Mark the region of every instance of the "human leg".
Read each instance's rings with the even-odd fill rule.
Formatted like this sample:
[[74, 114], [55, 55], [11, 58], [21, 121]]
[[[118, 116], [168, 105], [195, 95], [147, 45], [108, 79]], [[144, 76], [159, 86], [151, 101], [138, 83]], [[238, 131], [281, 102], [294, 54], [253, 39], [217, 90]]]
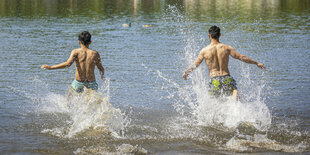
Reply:
[[71, 89], [76, 92], [80, 93], [83, 92], [84, 88], [84, 83], [82, 82], [76, 81], [78, 80], [73, 80], [72, 84], [71, 85]]
[[238, 101], [238, 90], [236, 89], [234, 90], [233, 91], [233, 96], [232, 96], [235, 101]]

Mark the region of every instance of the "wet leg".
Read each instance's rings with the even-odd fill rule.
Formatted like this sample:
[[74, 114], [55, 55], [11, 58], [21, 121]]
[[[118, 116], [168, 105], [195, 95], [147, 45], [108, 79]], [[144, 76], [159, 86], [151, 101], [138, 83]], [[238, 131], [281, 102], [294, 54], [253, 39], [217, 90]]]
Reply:
[[66, 101], [67, 99], [67, 104], [69, 104], [70, 103], [72, 94], [72, 90], [69, 88], [67, 95]]
[[233, 99], [236, 101], [238, 101], [238, 90], [236, 89], [234, 90], [233, 91]]

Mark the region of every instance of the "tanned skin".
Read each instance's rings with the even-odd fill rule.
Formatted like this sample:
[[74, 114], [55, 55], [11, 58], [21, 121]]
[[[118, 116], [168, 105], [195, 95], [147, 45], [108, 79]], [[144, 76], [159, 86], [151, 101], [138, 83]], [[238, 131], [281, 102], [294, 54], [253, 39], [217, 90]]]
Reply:
[[67, 61], [53, 66], [49, 66], [45, 64], [41, 66], [41, 68], [50, 70], [57, 69], [61, 69], [69, 67], [75, 62], [75, 66], [76, 70], [75, 75], [75, 79], [78, 81], [84, 81], [91, 82], [95, 81], [95, 77], [94, 70], [96, 65], [101, 75], [101, 79], [103, 79], [104, 73], [104, 69], [101, 63], [101, 61], [99, 53], [90, 49], [89, 48], [89, 44], [90, 46], [91, 42], [86, 46], [81, 43], [81, 41], [79, 41], [81, 48], [75, 49], [72, 51], [70, 56], [68, 60]]
[[[237, 52], [233, 47], [219, 42], [219, 38], [217, 39], [212, 38], [210, 34], [209, 35], [209, 36], [211, 43], [200, 51], [198, 57], [190, 67], [186, 70], [182, 76], [183, 80], [187, 80], [187, 76], [196, 68], [205, 60], [207, 66], [209, 71], [209, 75], [211, 79], [212, 78], [218, 76], [222, 76], [229, 75], [230, 73], [228, 67], [229, 60], [229, 56], [231, 56], [236, 59], [240, 60], [246, 63], [258, 65], [256, 66], [260, 68], [266, 70], [266, 68], [263, 64], [256, 61], [248, 57]], [[233, 99], [238, 100], [238, 90], [236, 89], [237, 90], [233, 90]]]

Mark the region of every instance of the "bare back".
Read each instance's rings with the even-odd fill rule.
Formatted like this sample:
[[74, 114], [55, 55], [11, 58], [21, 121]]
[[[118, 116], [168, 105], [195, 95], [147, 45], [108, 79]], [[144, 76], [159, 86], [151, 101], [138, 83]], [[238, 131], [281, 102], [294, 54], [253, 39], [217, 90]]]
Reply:
[[75, 76], [76, 80], [81, 81], [95, 81], [95, 76], [94, 72], [96, 64], [100, 58], [99, 59], [99, 54], [95, 51], [85, 48], [80, 48], [73, 51], [74, 55], [75, 54], [74, 58], [76, 71]]
[[207, 66], [208, 66], [210, 78], [217, 76], [222, 76], [230, 74], [229, 71], [228, 66], [229, 60], [230, 50], [229, 46], [221, 43], [216, 43], [218, 44], [211, 44], [206, 47], [201, 51], [203, 53], [201, 53], [204, 59], [205, 58]]
[[[207, 67], [208, 67], [210, 79], [211, 78], [218, 76], [222, 76], [229, 75], [230, 73], [228, 67], [229, 60], [229, 56], [232, 56], [234, 58], [249, 64], [254, 64], [258, 67], [262, 69], [266, 69], [267, 68], [263, 64], [256, 61], [246, 56], [241, 54], [238, 52], [232, 47], [228, 45], [223, 44], [219, 42], [220, 33], [220, 29], [216, 26], [212, 26], [209, 30], [209, 35], [210, 41], [211, 43], [206, 47], [201, 50], [197, 58], [192, 65], [191, 64], [181, 77], [185, 80], [186, 80], [190, 72], [191, 72], [199, 66], [203, 61], [205, 59]], [[233, 91], [233, 96], [236, 101], [238, 97], [238, 92], [235, 88]]]

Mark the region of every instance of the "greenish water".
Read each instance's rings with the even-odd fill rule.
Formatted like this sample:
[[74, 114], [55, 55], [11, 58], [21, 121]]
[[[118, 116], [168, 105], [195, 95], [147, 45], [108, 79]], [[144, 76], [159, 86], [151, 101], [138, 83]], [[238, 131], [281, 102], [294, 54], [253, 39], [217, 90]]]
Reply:
[[[77, 0], [0, 0], [0, 110], [0, 154], [103, 154], [112, 153], [187, 154], [221, 154], [246, 153], [260, 154], [265, 153], [281, 154], [289, 152], [307, 154], [310, 150], [310, 60], [310, 0], [231, 0], [194, 0], [188, 1], [160, 0], [91, 0], [87, 1]], [[207, 30], [213, 25], [218, 25], [222, 31], [221, 41], [234, 47], [237, 51], [265, 64], [268, 70], [262, 71], [255, 66], [231, 59], [229, 67], [231, 75], [235, 78], [243, 103], [223, 102], [216, 102], [207, 95], [209, 79], [206, 66], [202, 65], [193, 73], [189, 81], [185, 81], [180, 77], [184, 71], [193, 61], [201, 49], [209, 43]], [[44, 71], [39, 68], [43, 64], [52, 65], [66, 61], [73, 49], [79, 47], [77, 37], [80, 31], [88, 30], [92, 35], [91, 49], [100, 53], [106, 72], [106, 81], [97, 80], [100, 88], [98, 92], [108, 98], [113, 107], [103, 104], [94, 104], [77, 97], [73, 106], [65, 107], [67, 89], [74, 78], [74, 67], [62, 70]], [[132, 23], [130, 28], [121, 25]], [[146, 28], [142, 25], [153, 25]]]

